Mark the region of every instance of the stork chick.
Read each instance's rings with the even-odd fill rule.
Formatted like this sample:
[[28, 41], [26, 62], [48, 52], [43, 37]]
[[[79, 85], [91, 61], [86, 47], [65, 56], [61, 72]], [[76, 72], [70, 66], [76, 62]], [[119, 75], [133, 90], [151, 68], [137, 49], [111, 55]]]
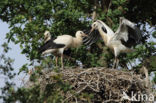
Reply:
[[44, 55], [50, 53], [54, 54], [56, 57], [56, 65], [57, 67], [58, 56], [62, 55], [61, 56], [61, 62], [62, 68], [64, 68], [63, 59], [63, 54], [64, 50], [67, 50], [69, 48], [77, 48], [81, 46], [82, 44], [83, 37], [88, 36], [82, 31], [77, 31], [75, 35], [75, 37], [73, 37], [70, 35], [65, 35], [57, 36], [57, 38], [56, 39], [52, 39], [49, 31], [46, 31], [44, 34], [45, 43], [44, 45], [40, 47], [39, 52], [40, 54], [41, 52], [43, 56]]
[[[98, 20], [92, 24], [92, 29], [90, 31], [89, 38], [85, 38], [85, 44], [90, 45], [98, 40], [93, 38], [102, 37], [103, 40], [106, 46], [111, 49], [114, 54], [115, 58], [113, 65], [113, 68], [117, 68], [118, 66], [119, 61], [118, 56], [121, 53], [126, 53], [134, 51], [131, 47], [137, 45], [141, 39], [141, 31], [136, 27], [135, 23], [133, 23], [130, 21], [122, 17], [120, 17], [120, 23], [118, 28], [116, 32], [115, 33], [103, 22], [99, 20]], [[91, 32], [95, 30], [98, 30], [99, 32], [99, 34]], [[99, 35], [100, 33], [100, 36], [97, 35]]]

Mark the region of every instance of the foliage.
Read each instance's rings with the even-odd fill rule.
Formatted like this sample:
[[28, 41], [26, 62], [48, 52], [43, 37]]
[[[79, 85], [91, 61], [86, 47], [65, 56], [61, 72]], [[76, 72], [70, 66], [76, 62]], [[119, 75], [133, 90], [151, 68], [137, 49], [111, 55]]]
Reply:
[[9, 96], [11, 89], [12, 91], [15, 84], [11, 81], [15, 76], [16, 75], [13, 71], [14, 69], [12, 65], [14, 61], [12, 58], [8, 57], [7, 56], [8, 51], [11, 49], [8, 45], [8, 43], [5, 43], [1, 46], [3, 47], [2, 51], [3, 50], [1, 54], [0, 55], [0, 74], [1, 78], [2, 78], [4, 79], [5, 77], [5, 85], [3, 89], [1, 86], [1, 93], [2, 93], [0, 97], [1, 100], [2, 98], [5, 99], [4, 97], [7, 96]]
[[8, 57], [7, 56], [8, 51], [12, 48], [8, 47], [8, 45], [9, 44], [5, 43], [1, 46], [3, 47], [3, 51], [1, 55], [0, 56], [0, 73], [6, 76], [10, 79], [12, 79], [13, 78], [15, 74], [14, 74], [11, 72], [15, 69], [12, 67], [12, 65], [14, 61], [12, 58]]
[[[153, 38], [155, 38], [155, 16], [156, 12], [155, 10], [156, 4], [154, 0], [91, 0], [4, 0], [0, 2], [0, 19], [9, 24], [10, 31], [6, 35], [6, 39], [8, 39], [8, 42], [12, 42], [15, 44], [19, 44], [22, 51], [21, 53], [27, 56], [31, 63], [23, 65], [19, 71], [20, 72], [29, 72], [28, 65], [32, 66], [36, 59], [40, 62], [40, 66], [38, 68], [42, 69], [51, 67], [51, 65], [54, 65], [53, 55], [49, 57], [43, 59], [38, 53], [38, 49], [43, 43], [43, 34], [45, 30], [50, 30], [52, 37], [64, 34], [68, 34], [74, 36], [77, 30], [83, 30], [88, 29], [92, 22], [92, 13], [96, 12], [96, 19], [100, 19], [110, 26], [114, 31], [117, 29], [119, 22], [119, 17], [123, 16], [132, 21], [137, 23], [137, 26], [143, 30], [143, 37], [142, 44], [135, 47], [136, 51], [130, 54], [124, 54], [120, 56], [120, 66], [125, 67], [129, 61], [133, 62], [136, 58], [140, 62], [133, 66], [137, 73], [139, 68], [144, 65], [148, 68], [150, 72], [156, 70], [156, 67], [154, 62], [156, 58], [155, 49], [155, 41], [149, 41], [148, 37], [149, 39], [153, 34]], [[77, 49], [71, 49], [70, 57], [73, 59], [65, 59], [65, 66], [76, 66], [76, 59], [82, 62], [86, 68], [91, 67], [99, 67], [97, 66], [111, 67], [113, 62], [114, 58], [111, 52], [105, 47], [99, 45], [105, 45], [100, 41], [93, 45], [88, 49], [84, 46]], [[16, 91], [10, 88], [14, 87], [10, 83], [6, 83], [5, 93], [3, 96], [5, 102], [9, 102], [18, 100], [23, 103], [25, 99], [29, 102], [33, 102], [38, 101], [43, 102], [43, 99], [38, 89], [38, 86], [26, 89], [27, 88], [20, 88]], [[2, 53], [1, 57], [4, 61], [5, 66], [0, 66], [3, 67], [2, 74], [9, 76], [14, 68], [12, 68], [12, 59], [6, 58]], [[58, 102], [57, 100], [62, 99], [59, 92], [53, 100], [50, 99], [51, 94], [49, 94], [48, 101]], [[147, 26], [147, 22], [154, 30], [154, 32], [148, 32]], [[3, 46], [6, 53], [8, 49], [5, 43]], [[35, 81], [36, 75], [30, 79]], [[58, 83], [57, 87], [58, 86], [62, 86], [64, 84]], [[12, 90], [17, 93], [11, 94], [13, 93], [9, 91]], [[53, 93], [57, 91], [52, 90]], [[41, 73], [37, 73], [38, 75]], [[34, 100], [31, 99], [34, 98]]]
[[[153, 78], [153, 82], [156, 83], [156, 76]], [[155, 73], [154, 75], [156, 75], [156, 72]]]

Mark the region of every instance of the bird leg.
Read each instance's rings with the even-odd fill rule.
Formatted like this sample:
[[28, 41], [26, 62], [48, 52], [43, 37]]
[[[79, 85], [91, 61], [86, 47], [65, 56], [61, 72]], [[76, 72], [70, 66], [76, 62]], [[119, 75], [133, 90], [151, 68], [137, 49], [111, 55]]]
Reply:
[[113, 67], [111, 68], [115, 69], [116, 63], [116, 56], [113, 63]]
[[116, 56], [115, 59], [113, 63], [113, 67], [111, 68], [116, 69], [117, 69], [119, 62], [119, 60]]
[[61, 61], [62, 69], [64, 69], [63, 58], [63, 54], [61, 54]]
[[116, 58], [116, 70], [118, 68], [119, 60], [120, 59]]
[[55, 57], [56, 67], [58, 67], [58, 56]]

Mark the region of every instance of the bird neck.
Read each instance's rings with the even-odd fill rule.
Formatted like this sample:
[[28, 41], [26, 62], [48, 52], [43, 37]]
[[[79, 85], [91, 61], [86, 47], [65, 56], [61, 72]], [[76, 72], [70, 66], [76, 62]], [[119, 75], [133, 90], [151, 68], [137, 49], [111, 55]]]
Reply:
[[82, 42], [82, 38], [80, 37], [77, 37], [73, 38], [73, 43], [72, 47], [76, 48], [77, 47], [81, 46]]
[[102, 38], [103, 39], [105, 44], [107, 44], [107, 38], [108, 40], [107, 35], [105, 32], [104, 33], [101, 27], [98, 28], [98, 29]]
[[45, 41], [45, 43], [51, 39], [51, 36], [49, 36]]
[[114, 34], [113, 30], [107, 25], [103, 22], [100, 23], [102, 23], [102, 27], [103, 25], [106, 29], [108, 34]]

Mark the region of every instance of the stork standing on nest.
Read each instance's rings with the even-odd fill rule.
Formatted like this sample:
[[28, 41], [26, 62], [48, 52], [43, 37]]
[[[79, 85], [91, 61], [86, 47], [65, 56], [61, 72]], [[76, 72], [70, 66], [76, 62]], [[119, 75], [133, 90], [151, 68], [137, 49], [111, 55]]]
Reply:
[[42, 44], [44, 45], [40, 47], [39, 52], [40, 54], [41, 52], [43, 56], [44, 55], [50, 53], [54, 54], [56, 57], [56, 65], [57, 67], [58, 56], [62, 55], [61, 56], [61, 62], [62, 68], [64, 68], [63, 59], [63, 54], [64, 50], [68, 49], [69, 48], [76, 48], [80, 47], [83, 42], [82, 43], [83, 37], [88, 36], [82, 31], [77, 31], [75, 35], [77, 37], [73, 37], [69, 35], [65, 35], [57, 36], [57, 38], [56, 39], [52, 39], [51, 36], [50, 32], [48, 31], [47, 30], [44, 34], [45, 44]]
[[[113, 65], [113, 68], [117, 68], [118, 66], [119, 61], [118, 56], [121, 53], [126, 53], [134, 51], [134, 50], [130, 47], [135, 46], [140, 42], [142, 35], [141, 36], [141, 31], [137, 28], [135, 23], [132, 23], [132, 22], [128, 20], [123, 17], [120, 17], [120, 23], [118, 28], [116, 32], [115, 33], [103, 22], [99, 20], [98, 20], [92, 24], [92, 29], [90, 30], [89, 37], [88, 37], [84, 39], [84, 43], [87, 45], [90, 45], [94, 43], [95, 43], [101, 36], [106, 46], [111, 49], [114, 54], [115, 58]], [[91, 33], [95, 30], [98, 30], [99, 34], [97, 33]]]

